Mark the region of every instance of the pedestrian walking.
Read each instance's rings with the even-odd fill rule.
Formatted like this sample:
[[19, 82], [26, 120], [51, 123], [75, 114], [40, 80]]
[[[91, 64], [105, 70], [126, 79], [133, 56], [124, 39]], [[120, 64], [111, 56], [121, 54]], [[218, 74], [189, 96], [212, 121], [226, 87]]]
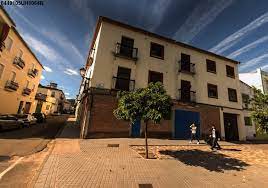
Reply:
[[219, 138], [219, 133], [218, 132], [214, 126], [212, 126], [211, 132], [212, 144], [211, 149], [214, 150], [212, 149], [216, 148], [220, 150], [221, 148], [219, 144], [218, 145], [218, 140], [220, 137]]
[[196, 123], [192, 123], [190, 127], [191, 133], [191, 139], [189, 143], [193, 143], [192, 142], [195, 138], [197, 140], [197, 144], [199, 144], [199, 139], [197, 135], [197, 128], [195, 124]]

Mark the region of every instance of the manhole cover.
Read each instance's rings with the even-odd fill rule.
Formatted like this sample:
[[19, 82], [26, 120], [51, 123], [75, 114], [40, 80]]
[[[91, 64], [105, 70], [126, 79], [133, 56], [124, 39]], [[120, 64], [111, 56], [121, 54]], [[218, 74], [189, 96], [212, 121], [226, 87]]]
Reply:
[[152, 184], [139, 184], [139, 188], [153, 188]]
[[119, 144], [108, 144], [107, 147], [119, 147]]

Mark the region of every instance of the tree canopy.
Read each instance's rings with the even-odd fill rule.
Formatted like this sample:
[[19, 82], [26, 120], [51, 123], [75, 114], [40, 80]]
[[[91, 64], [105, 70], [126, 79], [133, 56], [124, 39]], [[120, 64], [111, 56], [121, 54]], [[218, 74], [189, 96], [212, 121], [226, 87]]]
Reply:
[[254, 87], [253, 89], [254, 91], [254, 97], [250, 100], [251, 108], [252, 112], [251, 115], [254, 121], [262, 131], [268, 131], [268, 94], [265, 94], [260, 91], [262, 90], [259, 90]]
[[156, 83], [150, 83], [147, 88], [143, 88], [135, 90], [136, 91], [130, 92], [122, 91], [118, 93], [119, 100], [118, 103], [118, 108], [114, 111], [114, 115], [119, 119], [123, 119], [132, 123], [138, 120], [143, 120], [146, 122], [150, 120], [158, 124], [161, 120], [169, 117], [171, 112], [172, 101], [169, 95], [167, 95], [162, 83], [158, 82]]

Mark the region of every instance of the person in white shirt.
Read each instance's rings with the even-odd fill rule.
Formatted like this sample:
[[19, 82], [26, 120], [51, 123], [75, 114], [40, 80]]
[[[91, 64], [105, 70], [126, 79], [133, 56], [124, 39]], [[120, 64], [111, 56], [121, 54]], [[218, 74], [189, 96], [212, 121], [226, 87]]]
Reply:
[[191, 139], [189, 143], [193, 143], [192, 142], [195, 138], [197, 140], [197, 144], [199, 144], [199, 139], [197, 135], [197, 128], [195, 124], [193, 122], [190, 127], [191, 133]]
[[214, 150], [212, 149], [216, 148], [220, 150], [221, 148], [219, 144], [218, 145], [219, 134], [215, 127], [213, 126], [212, 125], [211, 134], [212, 140], [212, 144], [211, 149]]

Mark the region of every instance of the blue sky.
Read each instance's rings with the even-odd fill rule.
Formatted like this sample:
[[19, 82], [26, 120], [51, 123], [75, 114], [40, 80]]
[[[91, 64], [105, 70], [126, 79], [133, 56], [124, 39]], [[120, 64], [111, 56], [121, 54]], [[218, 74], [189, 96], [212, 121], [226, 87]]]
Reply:
[[44, 6], [7, 6], [5, 7], [16, 23], [17, 28], [23, 37], [33, 50], [45, 68], [41, 83], [46, 85], [51, 81], [57, 82], [69, 98], [74, 98], [78, 91], [81, 79], [79, 73], [79, 69], [84, 65], [91, 39], [98, 16], [102, 15], [169, 37], [236, 60], [241, 61], [240, 72], [254, 71], [254, 69], [261, 67], [268, 72], [268, 0], [262, 0], [255, 1], [251, 0], [134, 0], [64, 0], [44, 0]]

